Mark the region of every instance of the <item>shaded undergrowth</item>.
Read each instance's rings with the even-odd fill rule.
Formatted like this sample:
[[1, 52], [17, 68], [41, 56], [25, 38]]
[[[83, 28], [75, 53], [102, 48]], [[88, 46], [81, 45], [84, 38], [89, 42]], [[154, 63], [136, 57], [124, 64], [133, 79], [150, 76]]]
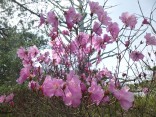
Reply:
[[154, 94], [147, 95], [143, 97], [139, 96], [135, 96], [135, 101], [133, 107], [128, 111], [126, 111], [122, 110], [118, 103], [118, 102], [111, 103], [98, 106], [94, 105], [91, 104], [87, 106], [82, 103], [80, 107], [78, 108], [73, 108], [65, 106], [61, 99], [56, 98], [52, 98], [50, 99], [44, 96], [40, 93], [37, 93], [29, 90], [26, 86], [22, 86], [16, 85], [15, 86], [11, 88], [7, 86], [3, 85], [1, 87], [0, 85], [0, 90], [1, 94], [7, 94], [10, 92], [14, 92], [15, 95], [14, 102], [15, 103], [13, 107], [7, 104], [0, 104], [0, 117], [156, 117], [156, 99]]

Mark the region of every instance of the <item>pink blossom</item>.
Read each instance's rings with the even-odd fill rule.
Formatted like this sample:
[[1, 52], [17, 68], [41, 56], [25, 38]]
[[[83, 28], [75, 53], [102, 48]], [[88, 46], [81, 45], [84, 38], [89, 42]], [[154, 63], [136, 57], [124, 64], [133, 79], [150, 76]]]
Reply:
[[52, 52], [52, 62], [54, 65], [58, 65], [61, 61], [61, 59], [59, 55], [53, 51]]
[[95, 36], [93, 37], [92, 37], [94, 48], [98, 51], [101, 49], [105, 49], [106, 47], [105, 43], [104, 45], [104, 40], [99, 36]]
[[97, 57], [96, 65], [98, 65], [102, 60], [101, 56], [99, 54]]
[[103, 37], [104, 43], [112, 43], [113, 41], [112, 42], [111, 37], [106, 34], [105, 33]]
[[42, 85], [43, 94], [49, 97], [55, 96], [59, 97], [57, 96], [63, 96], [63, 89], [62, 91], [63, 85], [64, 83], [62, 79], [51, 78], [50, 76], [46, 76], [46, 77]]
[[93, 32], [94, 32], [100, 36], [102, 34], [102, 30], [101, 25], [97, 22], [95, 20], [93, 28]]
[[109, 96], [104, 96], [102, 100], [102, 102], [107, 103], [111, 100], [110, 99]]
[[22, 47], [21, 47], [17, 50], [17, 54], [20, 59], [24, 59], [28, 56], [28, 52]]
[[63, 53], [64, 55], [65, 49], [64, 51], [65, 47], [64, 49], [62, 43], [64, 42], [61, 42], [61, 38], [56, 38], [56, 39], [52, 41], [48, 44], [50, 44], [51, 47], [52, 45], [52, 56], [53, 64], [55, 64], [55, 65], [60, 63], [61, 61], [61, 57]]
[[54, 28], [50, 31], [49, 36], [50, 36], [52, 40], [54, 40], [58, 37], [58, 33]]
[[89, 1], [89, 4], [91, 13], [93, 13], [97, 14], [100, 6], [98, 2]]
[[99, 105], [99, 104], [103, 98], [104, 94], [104, 91], [100, 85], [98, 85], [96, 81], [92, 80], [91, 86], [88, 88], [88, 91], [91, 95], [91, 100], [94, 101], [92, 102], [97, 104], [95, 105]]
[[53, 81], [52, 88], [54, 91], [54, 95], [58, 97], [61, 96], [63, 96], [63, 90], [62, 89], [64, 85], [64, 81], [62, 79], [58, 79], [54, 78], [51, 80]]
[[84, 47], [86, 47], [87, 43], [89, 39], [89, 35], [83, 32], [80, 32], [78, 36], [77, 36], [75, 40], [76, 40], [76, 44], [79, 46]]
[[78, 76], [76, 75], [75, 74], [72, 70], [68, 75], [67, 73], [66, 87], [64, 91], [63, 101], [64, 101], [66, 105], [76, 107], [80, 105], [82, 96], [81, 87], [80, 85], [81, 81], [80, 81]]
[[102, 78], [103, 77], [112, 78], [113, 77], [111, 71], [110, 72], [107, 68], [103, 68], [102, 70], [98, 72], [98, 76]]
[[22, 68], [20, 72], [20, 76], [17, 80], [18, 83], [21, 84], [27, 79], [28, 79], [28, 78], [30, 75], [30, 68], [28, 67], [24, 67], [26, 68]]
[[98, 19], [103, 25], [108, 26], [110, 24], [111, 18], [108, 16], [106, 11], [101, 11], [103, 12], [99, 12], [98, 15]]
[[78, 47], [76, 40], [75, 40], [71, 41], [71, 42], [67, 47], [67, 48], [70, 52], [75, 53], [77, 51]]
[[37, 61], [41, 62], [39, 63], [46, 62], [44, 63], [49, 64], [50, 60], [50, 56], [49, 55], [50, 53], [49, 52], [46, 52], [42, 54], [41, 52], [40, 54], [37, 58]]
[[140, 52], [136, 51], [132, 51], [130, 54], [130, 58], [134, 61], [139, 61], [141, 58], [141, 61], [144, 57], [144, 55]]
[[13, 101], [14, 95], [12, 92], [11, 94], [9, 94], [5, 99], [6, 104], [7, 103]]
[[77, 107], [80, 105], [81, 101], [82, 95], [79, 89], [76, 89], [75, 85], [74, 87], [70, 86], [71, 87], [67, 86], [64, 91], [65, 94], [63, 98], [64, 103], [68, 106]]
[[52, 89], [52, 85], [53, 83], [51, 77], [52, 76], [46, 76], [46, 77], [42, 85], [42, 88], [43, 94], [49, 97], [52, 97], [54, 94], [54, 90]]
[[107, 32], [111, 32], [110, 33], [112, 36], [115, 41], [118, 36], [119, 32], [120, 31], [117, 23], [115, 21], [114, 23], [110, 23], [107, 28]]
[[151, 36], [151, 34], [149, 33], [145, 33], [147, 34], [143, 37], [146, 39], [146, 44], [149, 45], [156, 45], [156, 40], [155, 36]]
[[6, 97], [6, 95], [1, 95], [0, 98], [0, 103], [3, 103]]
[[119, 100], [121, 106], [124, 110], [128, 110], [131, 106], [132, 107], [134, 99], [134, 94], [132, 92], [128, 92], [129, 88], [125, 86], [125, 88], [124, 86], [121, 90], [117, 90], [113, 93], [115, 97]]
[[68, 11], [65, 12], [65, 16], [67, 25], [69, 29], [73, 29], [72, 28], [74, 25], [75, 24], [79, 22], [82, 18], [81, 14], [77, 13], [76, 12], [74, 7], [70, 7]]
[[39, 52], [38, 48], [34, 45], [34, 46], [29, 47], [28, 54], [28, 55], [30, 58], [34, 58]]
[[51, 12], [48, 12], [47, 17], [47, 22], [52, 25], [52, 27], [56, 29], [57, 30], [59, 23], [58, 19], [53, 11], [49, 11]]
[[149, 93], [149, 88], [145, 87], [141, 90], [143, 91], [145, 95]]
[[62, 33], [64, 35], [68, 35], [69, 37], [69, 31], [67, 30], [63, 30]]
[[86, 54], [90, 54], [93, 53], [94, 49], [89, 46], [87, 46], [84, 50], [84, 51]]
[[130, 45], [130, 41], [129, 40], [124, 42], [126, 43], [124, 44], [126, 48], [127, 47]]
[[49, 64], [51, 60], [51, 57], [49, 52], [45, 52], [43, 56], [44, 56], [44, 59], [41, 59], [47, 64]]
[[68, 51], [72, 52], [73, 53], [78, 55], [76, 56], [80, 59], [82, 59], [86, 56], [85, 55], [84, 53], [88, 53], [86, 51], [86, 47], [88, 43], [89, 39], [89, 35], [83, 32], [78, 33], [80, 34], [74, 39], [76, 40], [71, 41], [71, 42], [67, 47]]
[[9, 106], [14, 107], [14, 102], [12, 101], [8, 103], [11, 105]]
[[43, 24], [45, 23], [45, 19], [42, 13], [40, 15], [40, 22], [39, 27]]
[[126, 12], [122, 13], [122, 14], [119, 18], [121, 19], [124, 24], [132, 29], [135, 28], [136, 23], [137, 25], [137, 20], [135, 16], [136, 15], [132, 15], [127, 12]]
[[142, 24], [150, 24], [147, 19], [144, 19], [142, 22]]
[[87, 90], [86, 84], [82, 82], [80, 83], [82, 84], [80, 84], [82, 92], [86, 92]]
[[40, 87], [38, 82], [31, 80], [33, 81], [30, 81], [28, 85], [29, 89], [33, 90], [37, 89], [38, 91], [39, 87]]
[[115, 81], [111, 79], [109, 83], [108, 90], [112, 93], [114, 93], [116, 90], [116, 85]]

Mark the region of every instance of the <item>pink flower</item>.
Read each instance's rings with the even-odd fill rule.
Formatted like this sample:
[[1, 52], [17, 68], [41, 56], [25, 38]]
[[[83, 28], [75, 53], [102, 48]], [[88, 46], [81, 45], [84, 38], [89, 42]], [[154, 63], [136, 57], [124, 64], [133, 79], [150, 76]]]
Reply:
[[102, 59], [100, 55], [97, 55], [97, 59], [96, 64], [97, 66], [102, 60]]
[[144, 57], [145, 56], [141, 53], [137, 51], [132, 51], [130, 54], [130, 58], [134, 61], [139, 61], [141, 58], [141, 61]]
[[72, 42], [68, 44], [70, 45], [67, 46], [68, 51], [73, 52], [71, 53], [75, 53], [78, 49], [78, 46], [76, 40], [72, 40], [74, 41], [70, 41]]
[[52, 83], [52, 88], [54, 91], [54, 95], [58, 97], [60, 96], [64, 96], [62, 95], [64, 94], [62, 89], [64, 85], [64, 81], [62, 79], [58, 79], [54, 78], [52, 80], [53, 85]]
[[29, 57], [32, 58], [36, 57], [36, 56], [39, 52], [38, 48], [34, 45], [34, 46], [29, 47], [28, 54]]
[[145, 33], [147, 34], [143, 37], [146, 39], [146, 44], [149, 45], [156, 45], [156, 40], [155, 36], [151, 36], [151, 34], [149, 33]]
[[69, 31], [67, 30], [63, 30], [62, 33], [64, 35], [68, 35], [69, 37]]
[[93, 32], [94, 32], [100, 36], [102, 33], [101, 25], [97, 22], [95, 20], [93, 28]]
[[121, 19], [124, 24], [132, 29], [136, 27], [135, 26], [137, 23], [136, 17], [135, 16], [128, 13], [129, 12], [126, 12], [122, 13], [122, 14], [119, 18]]
[[76, 12], [74, 7], [70, 7], [68, 11], [65, 12], [65, 16], [67, 25], [69, 29], [73, 29], [72, 28], [74, 25], [75, 24], [79, 22], [82, 18], [81, 14], [77, 13]]
[[9, 94], [5, 99], [6, 104], [7, 103], [13, 101], [14, 95], [12, 92], [11, 94]]
[[17, 54], [20, 59], [24, 59], [28, 56], [28, 52], [22, 47], [21, 47], [17, 50]]
[[55, 54], [53, 50], [52, 52], [52, 59], [53, 57], [52, 61], [54, 62], [51, 62], [55, 65], [58, 65], [61, 61], [61, 60], [60, 56], [56, 53]]
[[42, 13], [40, 15], [40, 22], [39, 27], [43, 24], [45, 23], [45, 19]]
[[50, 55], [49, 54], [51, 53], [47, 52], [44, 52], [46, 53], [39, 53], [41, 54], [37, 57], [37, 61], [41, 62], [39, 63], [46, 62], [44, 63], [49, 64], [50, 60]]
[[[98, 15], [98, 19], [103, 25], [108, 26], [110, 24], [111, 18], [108, 16], [106, 11], [100, 10], [102, 11], [97, 14]], [[102, 7], [102, 9], [103, 9], [103, 8]]]
[[91, 13], [93, 13], [97, 14], [100, 6], [98, 2], [95, 2], [91, 1], [93, 2], [89, 1], [89, 4]]
[[79, 89], [75, 89], [76, 87], [71, 86], [67, 86], [64, 91], [65, 95], [64, 94], [63, 100], [67, 106], [78, 107], [80, 105], [81, 101], [82, 95]]
[[92, 38], [94, 47], [98, 52], [100, 49], [105, 49], [106, 47], [105, 43], [104, 45], [104, 40], [99, 36], [95, 36]]
[[55, 40], [58, 36], [58, 32], [53, 28], [50, 32], [49, 36], [50, 36], [52, 40]]
[[116, 90], [116, 85], [115, 81], [111, 79], [109, 83], [108, 90], [112, 93], [114, 93]]
[[102, 100], [102, 102], [107, 103], [111, 100], [110, 99], [109, 96], [104, 96]]
[[83, 53], [87, 53], [86, 50], [87, 46], [86, 48], [87, 44], [89, 44], [89, 35], [83, 32], [80, 32], [78, 36], [72, 41], [71, 40], [71, 44], [70, 42], [68, 46], [67, 44], [67, 48], [68, 52], [72, 52], [72, 53], [76, 54], [76, 55], [80, 61], [81, 60], [85, 57], [85, 54]]
[[52, 25], [52, 27], [56, 29], [57, 30], [59, 23], [58, 19], [53, 11], [49, 11], [51, 12], [48, 12], [47, 17], [47, 22]]
[[149, 93], [149, 88], [146, 87], [141, 90], [143, 91], [145, 95]]
[[97, 104], [95, 105], [99, 105], [99, 104], [103, 98], [104, 94], [104, 91], [100, 85], [98, 85], [96, 81], [92, 80], [91, 86], [88, 88], [88, 91], [91, 95], [91, 100], [94, 101], [92, 102]]
[[0, 103], [3, 103], [6, 97], [6, 95], [1, 95], [0, 98]]
[[27, 78], [28, 80], [28, 78], [30, 75], [30, 68], [26, 67], [24, 68], [22, 68], [20, 72], [20, 76], [17, 80], [18, 84], [22, 84]]
[[142, 24], [151, 24], [146, 20], [148, 19], [144, 19], [142, 22]]
[[87, 43], [89, 39], [89, 35], [83, 32], [80, 32], [78, 36], [77, 36], [75, 40], [76, 40], [76, 44], [79, 46], [84, 47], [86, 47]]
[[126, 43], [124, 44], [126, 48], [127, 47], [130, 45], [130, 41], [129, 40], [124, 42]]
[[110, 71], [106, 68], [104, 68], [100, 71], [99, 71], [97, 75], [102, 78], [104, 77], [111, 78], [113, 77], [111, 71]]
[[106, 34], [105, 33], [103, 37], [104, 43], [112, 43], [113, 41], [112, 42], [111, 37]]
[[78, 76], [76, 75], [75, 74], [72, 70], [69, 74], [67, 74], [66, 86], [64, 92], [63, 101], [64, 101], [66, 105], [76, 107], [80, 105], [82, 96], [81, 87], [81, 81], [80, 81]]
[[87, 90], [86, 84], [82, 82], [80, 83], [82, 84], [80, 84], [82, 92], [86, 92]]
[[115, 21], [114, 23], [110, 23], [107, 28], [107, 32], [111, 32], [110, 33], [112, 36], [115, 41], [118, 36], [119, 32], [120, 31], [117, 23]]
[[55, 96], [59, 97], [57, 96], [63, 96], [63, 90], [62, 90], [64, 83], [62, 79], [58, 79], [54, 78], [52, 79], [50, 76], [46, 76], [46, 77], [42, 85], [43, 94], [49, 97]]
[[29, 89], [33, 90], [37, 89], [38, 91], [39, 87], [40, 87], [38, 82], [31, 80], [33, 81], [30, 81], [28, 85]]
[[51, 76], [46, 76], [46, 77], [42, 85], [42, 88], [43, 94], [49, 97], [52, 97], [54, 94], [54, 92], [52, 88], [52, 83], [53, 85], [52, 81]]
[[113, 94], [119, 101], [121, 106], [124, 110], [128, 110], [131, 106], [132, 107], [134, 99], [134, 94], [132, 92], [128, 92], [129, 88], [125, 86], [126, 87], [124, 87], [120, 90], [116, 90]]

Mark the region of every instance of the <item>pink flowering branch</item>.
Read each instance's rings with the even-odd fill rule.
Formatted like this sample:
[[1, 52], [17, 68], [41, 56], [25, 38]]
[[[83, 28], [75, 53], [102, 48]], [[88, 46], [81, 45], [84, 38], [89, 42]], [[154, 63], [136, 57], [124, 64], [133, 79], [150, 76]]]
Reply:
[[[51, 99], [57, 99], [62, 101], [67, 106], [82, 109], [84, 104], [86, 109], [94, 105], [98, 108], [99, 105], [108, 105], [109, 107], [114, 104], [119, 103], [124, 110], [127, 111], [133, 106], [134, 98], [133, 92], [126, 85], [132, 81], [142, 82], [146, 75], [143, 71], [143, 68], [141, 74], [138, 65], [145, 59], [144, 50], [149, 46], [156, 46], [156, 37], [148, 33], [144, 34], [147, 29], [143, 27], [147, 22], [145, 20], [143, 24], [139, 24], [136, 16], [127, 12], [122, 13], [119, 18], [124, 25], [120, 27], [117, 22], [113, 22], [105, 9], [107, 0], [102, 7], [98, 2], [88, 1], [77, 1], [78, 5], [71, 0], [70, 1], [70, 7], [62, 10], [63, 6], [55, 1], [48, 1], [56, 7], [61, 10], [61, 13], [52, 10], [45, 14], [41, 14], [39, 26], [46, 25], [48, 35], [51, 39], [49, 43], [50, 51], [46, 52], [41, 52], [35, 45], [26, 49], [22, 47], [18, 49], [17, 54], [22, 61], [23, 67], [20, 72], [20, 76], [17, 80], [18, 84], [28, 83], [28, 87], [35, 92], [37, 92]], [[116, 60], [117, 64], [114, 67], [112, 71], [108, 70], [106, 66], [102, 68], [97, 68], [105, 58], [117, 57]], [[121, 74], [122, 63], [124, 60], [127, 67], [124, 73]], [[135, 43], [142, 34], [144, 36], [140, 43]], [[130, 75], [130, 69], [134, 75], [132, 79]], [[109, 45], [114, 45], [108, 52]], [[86, 11], [87, 5], [90, 10]], [[141, 25], [138, 28], [135, 24]], [[104, 65], [109, 65], [109, 63], [104, 63]], [[64, 111], [68, 115], [72, 115]], [[55, 107], [52, 103], [52, 108]], [[114, 65], [114, 61], [111, 61]], [[59, 111], [63, 111], [58, 109], [57, 109]], [[110, 114], [111, 116], [111, 109]]]

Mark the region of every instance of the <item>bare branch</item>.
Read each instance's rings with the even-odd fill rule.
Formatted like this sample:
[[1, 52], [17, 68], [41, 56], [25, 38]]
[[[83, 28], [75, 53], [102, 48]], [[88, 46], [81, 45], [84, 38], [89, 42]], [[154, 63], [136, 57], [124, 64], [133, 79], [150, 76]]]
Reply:
[[16, 3], [18, 5], [31, 13], [39, 17], [40, 17], [40, 15], [29, 9], [20, 3], [15, 0], [12, 0], [12, 2]]

